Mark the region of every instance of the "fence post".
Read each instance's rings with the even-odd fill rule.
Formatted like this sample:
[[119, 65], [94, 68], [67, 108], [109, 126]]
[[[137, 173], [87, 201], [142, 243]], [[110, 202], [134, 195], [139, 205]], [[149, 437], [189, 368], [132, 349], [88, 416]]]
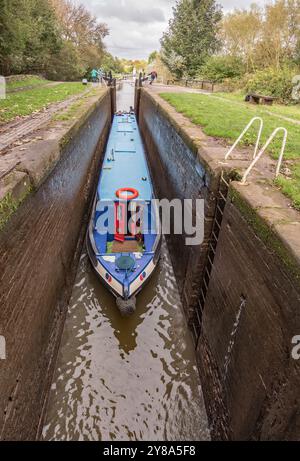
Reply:
[[111, 115], [112, 121], [117, 110], [116, 95], [116, 79], [113, 79], [111, 83], [110, 91], [111, 97]]
[[5, 77], [0, 75], [0, 100], [6, 98], [6, 81]]
[[137, 121], [139, 121], [139, 113], [140, 105], [141, 89], [143, 85], [142, 82], [142, 73], [140, 73], [139, 78], [140, 79], [136, 79], [135, 84], [135, 99], [134, 108]]

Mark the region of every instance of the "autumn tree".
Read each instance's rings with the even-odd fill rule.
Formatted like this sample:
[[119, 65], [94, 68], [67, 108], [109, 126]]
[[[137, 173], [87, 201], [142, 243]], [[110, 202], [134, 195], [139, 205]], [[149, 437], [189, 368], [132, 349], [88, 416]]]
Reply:
[[[74, 69], [73, 75], [76, 76], [84, 74], [90, 69], [94, 67], [100, 67], [105, 56], [105, 48], [103, 40], [109, 33], [108, 26], [104, 23], [100, 22], [82, 5], [77, 5], [68, 0], [50, 0], [55, 11], [58, 22], [59, 22], [64, 43], [62, 55], [66, 55], [66, 49], [72, 50]], [[68, 61], [70, 65], [72, 63]]]
[[229, 55], [242, 58], [246, 66], [246, 72], [254, 72], [255, 70], [267, 67], [273, 67], [279, 69], [283, 63], [297, 61], [299, 55], [300, 41], [300, 0], [277, 0], [273, 3], [267, 4], [263, 9], [253, 3], [249, 10], [236, 10], [232, 13], [227, 14], [222, 21], [220, 36], [223, 46], [223, 53]]
[[300, 0], [278, 0], [273, 4], [266, 5], [265, 9], [264, 20], [262, 26], [261, 38], [258, 43], [256, 49], [257, 59], [261, 67], [266, 67], [271, 66], [279, 69], [284, 62], [292, 61], [296, 57], [297, 51], [297, 46], [300, 36]]
[[255, 59], [255, 50], [261, 34], [262, 26], [262, 12], [257, 5], [253, 4], [248, 11], [246, 10], [236, 10], [232, 13], [227, 14], [223, 19], [220, 32], [220, 36], [223, 46], [223, 53], [235, 57], [241, 57], [245, 63], [247, 72], [254, 70], [256, 66]]

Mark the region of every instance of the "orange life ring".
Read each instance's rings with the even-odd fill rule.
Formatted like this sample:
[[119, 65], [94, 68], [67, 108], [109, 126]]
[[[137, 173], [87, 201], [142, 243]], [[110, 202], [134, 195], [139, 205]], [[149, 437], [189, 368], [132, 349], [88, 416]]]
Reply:
[[[129, 201], [133, 200], [139, 197], [139, 193], [136, 189], [132, 188], [122, 188], [118, 190], [117, 189], [116, 195], [120, 200], [124, 200]], [[124, 193], [131, 193], [132, 195], [130, 196], [126, 195], [126, 197], [123, 196]]]

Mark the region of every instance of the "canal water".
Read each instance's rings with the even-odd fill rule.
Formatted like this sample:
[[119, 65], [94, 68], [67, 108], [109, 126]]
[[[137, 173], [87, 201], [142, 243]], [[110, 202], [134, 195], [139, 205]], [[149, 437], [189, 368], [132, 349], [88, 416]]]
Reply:
[[[129, 318], [122, 318], [117, 310], [114, 299], [99, 281], [90, 264], [85, 249], [82, 254], [62, 339], [49, 399], [47, 415], [43, 433], [43, 440], [94, 441], [183, 441], [209, 440], [209, 431], [191, 335], [186, 325], [167, 246], [164, 241], [162, 251], [162, 257], [154, 276], [138, 297], [136, 313]], [[124, 82], [122, 91], [118, 96], [118, 106], [120, 110], [133, 104], [133, 85]]]

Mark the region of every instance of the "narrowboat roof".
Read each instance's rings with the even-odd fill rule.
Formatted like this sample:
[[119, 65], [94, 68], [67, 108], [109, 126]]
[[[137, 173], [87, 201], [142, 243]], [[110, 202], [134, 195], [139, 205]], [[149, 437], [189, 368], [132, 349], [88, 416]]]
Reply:
[[137, 200], [148, 201], [153, 198], [153, 190], [149, 171], [142, 141], [136, 119], [135, 114], [122, 114], [120, 115], [115, 115], [111, 131], [108, 142], [98, 188], [98, 197], [102, 200], [117, 200], [116, 193], [119, 189], [129, 188], [137, 190], [139, 194]]

